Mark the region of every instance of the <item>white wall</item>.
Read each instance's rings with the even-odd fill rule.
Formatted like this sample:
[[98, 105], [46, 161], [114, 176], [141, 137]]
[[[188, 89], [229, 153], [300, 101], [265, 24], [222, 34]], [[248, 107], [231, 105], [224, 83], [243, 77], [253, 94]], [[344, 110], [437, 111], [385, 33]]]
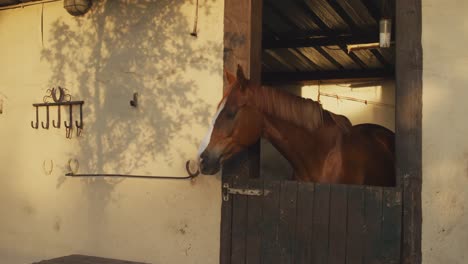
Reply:
[[[26, 263], [76, 253], [155, 263], [218, 263], [220, 208], [220, 177], [200, 177], [194, 181], [162, 181], [146, 179], [65, 178], [68, 159], [78, 159], [80, 173], [123, 173], [177, 176], [185, 175], [184, 162], [196, 154], [197, 146], [204, 133], [222, 90], [223, 1], [200, 1], [199, 38], [190, 37], [195, 9], [194, 1], [162, 0], [149, 2], [107, 1], [94, 1], [94, 7], [83, 17], [73, 18], [62, 7], [62, 2], [43, 5], [43, 28], [41, 29], [41, 5], [0, 12], [0, 98], [3, 102], [3, 112], [0, 116], [0, 255], [0, 263]], [[59, 85], [68, 89], [75, 100], [85, 100], [85, 106], [83, 111], [85, 126], [82, 137], [65, 138], [65, 129], [32, 129], [29, 122], [34, 119], [34, 109], [31, 104], [41, 102], [47, 89]], [[140, 93], [138, 109], [131, 108], [128, 103], [135, 91]], [[52, 160], [54, 166], [50, 176], [43, 171], [43, 163], [47, 168]], [[62, 122], [66, 115], [62, 111]]]
[[468, 121], [467, 117], [468, 113], [468, 51], [465, 46], [468, 41], [468, 18], [465, 14], [468, 10], [468, 2], [463, 0], [438, 1], [434, 0], [424, 0], [422, 12], [423, 18], [423, 34], [422, 39], [423, 51], [423, 156], [422, 208], [423, 212], [422, 240], [423, 264], [435, 264], [444, 263], [457, 264], [468, 263], [468, 213], [466, 204], [468, 200]]

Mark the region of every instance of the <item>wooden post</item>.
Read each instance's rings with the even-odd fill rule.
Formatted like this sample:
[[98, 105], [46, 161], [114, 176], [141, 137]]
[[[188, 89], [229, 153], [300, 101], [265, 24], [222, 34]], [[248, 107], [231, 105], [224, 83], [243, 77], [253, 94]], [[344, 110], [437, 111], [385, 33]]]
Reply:
[[[238, 63], [242, 66], [247, 77], [256, 84], [261, 84], [262, 22], [262, 0], [225, 0], [224, 29], [224, 68], [235, 74]], [[258, 143], [248, 150], [236, 156], [224, 164], [222, 176], [224, 182], [235, 186], [237, 181], [241, 181], [250, 178], [258, 177], [259, 173], [260, 147]], [[220, 263], [225, 264], [231, 263], [231, 229], [233, 198], [228, 201], [223, 201], [222, 208], [221, 233]]]
[[409, 264], [421, 264], [421, 227], [422, 221], [421, 198], [422, 172], [422, 48], [421, 44], [422, 20], [421, 0], [396, 0], [396, 118], [396, 166], [397, 180], [403, 191], [402, 259], [400, 263]]

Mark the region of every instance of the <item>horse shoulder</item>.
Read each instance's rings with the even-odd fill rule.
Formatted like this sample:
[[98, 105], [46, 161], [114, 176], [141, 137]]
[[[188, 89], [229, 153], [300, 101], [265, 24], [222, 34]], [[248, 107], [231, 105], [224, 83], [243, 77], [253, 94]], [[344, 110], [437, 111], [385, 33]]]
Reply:
[[325, 152], [326, 154], [323, 165], [322, 170], [321, 180], [328, 183], [339, 183], [341, 179], [343, 172], [343, 155], [342, 146], [343, 132], [335, 130], [334, 133], [327, 132], [328, 135], [332, 137], [330, 144], [327, 151]]

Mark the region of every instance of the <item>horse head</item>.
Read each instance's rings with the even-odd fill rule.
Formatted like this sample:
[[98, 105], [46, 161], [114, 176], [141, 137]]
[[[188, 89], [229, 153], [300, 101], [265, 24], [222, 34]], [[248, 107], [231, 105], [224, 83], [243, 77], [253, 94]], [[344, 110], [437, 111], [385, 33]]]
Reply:
[[200, 147], [199, 152], [200, 171], [204, 174], [212, 175], [218, 172], [225, 161], [258, 141], [262, 133], [263, 115], [250, 104], [250, 96], [255, 88], [245, 76], [242, 67], [238, 65], [236, 76], [235, 76], [225, 70], [225, 74], [228, 82], [228, 86], [222, 100], [218, 106], [218, 110], [213, 119], [212, 124], [207, 134]]

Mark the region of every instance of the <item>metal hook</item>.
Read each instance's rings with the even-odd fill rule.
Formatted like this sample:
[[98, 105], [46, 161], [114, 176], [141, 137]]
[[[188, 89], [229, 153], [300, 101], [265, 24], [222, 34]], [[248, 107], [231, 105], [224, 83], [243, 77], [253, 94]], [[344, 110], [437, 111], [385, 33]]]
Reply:
[[66, 128], [66, 138], [71, 139], [72, 137], [72, 130], [74, 129], [70, 128]]
[[64, 120], [64, 125], [66, 128], [66, 136], [67, 138], [71, 138], [73, 125], [73, 119], [72, 115], [73, 113], [72, 106], [74, 105], [70, 104], [69, 107], [69, 125], [66, 120], [65, 122]]
[[38, 129], [39, 123], [39, 117], [38, 110], [38, 106], [35, 106], [36, 110], [36, 120], [34, 125], [34, 121], [31, 121], [31, 124], [32, 128], [37, 129]]
[[83, 128], [82, 112], [82, 108], [83, 104], [80, 104], [80, 122], [76, 121], [75, 122], [77, 130], [77, 136], [80, 136], [81, 134], [81, 132]]
[[198, 18], [198, 11], [199, 3], [198, 3], [199, 1], [197, 0], [196, 2], [196, 6], [194, 22], [194, 26], [192, 32], [190, 34], [191, 36], [196, 37], [198, 36], [197, 28]]
[[56, 106], [58, 107], [58, 114], [57, 123], [54, 121], [56, 120], [52, 120], [53, 127], [58, 128], [62, 127], [61, 126], [61, 107], [60, 105]]
[[72, 107], [74, 105], [70, 104], [69, 107], [69, 123], [66, 122], [68, 121], [64, 121], [64, 126], [67, 128], [72, 128], [73, 124], [73, 120], [72, 116], [73, 112]]
[[137, 107], [138, 105], [138, 93], [134, 93], [133, 96], [133, 100], [130, 101], [130, 105], [134, 107]]
[[50, 106], [46, 105], [46, 122], [45, 126], [43, 121], [41, 121], [41, 124], [42, 128], [47, 129], [49, 128], [49, 107]]
[[80, 122], [76, 121], [75, 120], [76, 127], [82, 129], [83, 127], [82, 112], [82, 104], [80, 104]]

